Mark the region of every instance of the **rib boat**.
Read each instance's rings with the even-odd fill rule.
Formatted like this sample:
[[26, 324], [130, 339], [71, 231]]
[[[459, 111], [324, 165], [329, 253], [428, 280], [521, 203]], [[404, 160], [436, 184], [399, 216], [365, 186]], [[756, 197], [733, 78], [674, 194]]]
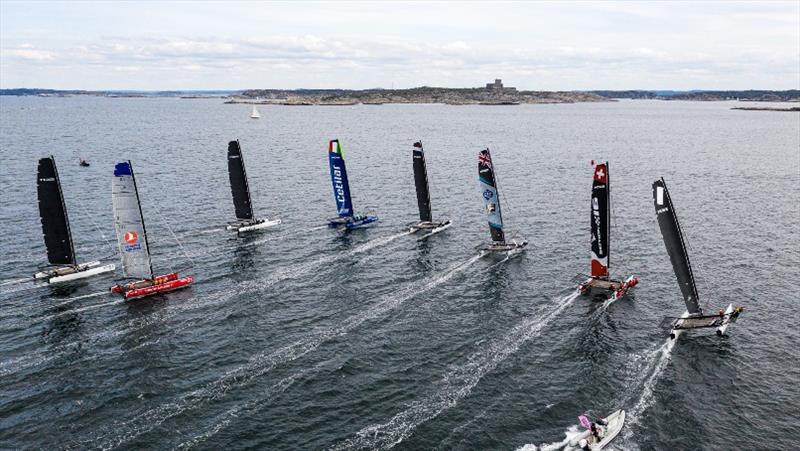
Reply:
[[700, 306], [698, 293], [687, 251], [683, 234], [668, 190], [665, 182], [662, 178], [653, 183], [653, 196], [657, 219], [665, 245], [673, 267], [687, 310], [680, 318], [669, 318], [671, 327], [670, 338], [677, 339], [685, 330], [709, 328], [715, 328], [717, 335], [721, 336], [725, 334], [730, 324], [736, 321], [739, 315], [744, 311], [743, 307], [730, 304], [724, 310], [720, 310], [717, 314], [706, 314]]
[[113, 286], [110, 290], [113, 293], [121, 293], [126, 300], [131, 300], [184, 288], [193, 282], [193, 276], [179, 277], [176, 272], [156, 276], [153, 271], [146, 230], [141, 208], [135, 176], [130, 161], [116, 163], [112, 183], [112, 197], [117, 239], [123, 267], [123, 274], [125, 278], [134, 279], [130, 282]]
[[609, 270], [610, 266], [610, 216], [611, 208], [609, 162], [595, 164], [592, 160], [593, 172], [593, 182], [591, 198], [590, 229], [591, 233], [590, 254], [590, 277], [578, 286], [578, 291], [584, 295], [591, 296], [598, 292], [603, 293], [604, 298], [611, 292], [611, 300], [614, 301], [624, 296], [628, 290], [638, 284], [638, 278], [631, 276], [623, 281], [611, 279]]
[[425, 155], [421, 141], [413, 143], [413, 167], [420, 222], [410, 227], [410, 232], [415, 233], [421, 231], [426, 232], [419, 239], [425, 239], [450, 227], [452, 221], [448, 220], [433, 221]]
[[248, 181], [240, 145], [238, 140], [229, 142], [227, 156], [229, 177], [236, 217], [237, 221], [226, 226], [227, 230], [234, 230], [240, 233], [263, 229], [277, 225], [281, 223], [280, 219], [273, 220], [254, 218], [251, 198]]
[[334, 197], [337, 207], [338, 217], [329, 219], [328, 225], [332, 228], [344, 227], [345, 230], [349, 230], [366, 227], [378, 221], [378, 216], [360, 215], [355, 215], [353, 208], [344, 157], [339, 140], [335, 139], [329, 141], [329, 151], [328, 149], [329, 163]]
[[516, 240], [506, 241], [503, 227], [503, 223], [499, 193], [497, 186], [495, 174], [489, 149], [479, 151], [478, 160], [478, 170], [481, 193], [483, 199], [489, 225], [492, 240], [489, 244], [480, 246], [479, 251], [486, 253], [490, 253], [520, 251], [527, 245], [527, 241], [516, 242]]
[[73, 281], [112, 271], [116, 268], [114, 264], [101, 265], [100, 260], [77, 264], [71, 230], [54, 156], [39, 159], [37, 174], [37, 189], [38, 203], [43, 234], [47, 251], [48, 263], [57, 267], [48, 270], [37, 272], [33, 277], [38, 280], [44, 280], [52, 284]]

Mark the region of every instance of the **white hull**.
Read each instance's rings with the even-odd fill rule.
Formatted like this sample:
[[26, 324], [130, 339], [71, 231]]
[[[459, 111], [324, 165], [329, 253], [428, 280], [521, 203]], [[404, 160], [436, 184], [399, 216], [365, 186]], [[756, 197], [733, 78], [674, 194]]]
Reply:
[[581, 434], [571, 439], [570, 445], [574, 447], [579, 445], [580, 440], [585, 439], [589, 441], [590, 450], [600, 450], [606, 447], [620, 432], [624, 424], [626, 415], [624, 410], [617, 410], [603, 419], [608, 423], [604, 426], [599, 426], [601, 430], [600, 442], [596, 441], [596, 438], [592, 435], [590, 430], [587, 430]]
[[62, 283], [86, 278], [108, 272], [114, 271], [116, 267], [114, 264], [110, 264], [101, 266], [99, 261], [95, 261], [79, 265], [77, 269], [73, 268], [64, 268], [51, 271], [37, 272], [34, 276], [35, 279], [47, 279], [48, 284]]
[[717, 328], [716, 333], [719, 337], [724, 335], [730, 323], [732, 315], [734, 311], [734, 308], [732, 304], [730, 304], [725, 311], [726, 319], [722, 325]]
[[256, 223], [247, 225], [229, 225], [225, 228], [228, 230], [234, 230], [240, 233], [264, 229], [278, 225], [282, 222], [280, 219], [270, 220], [263, 219]]
[[414, 233], [421, 231], [426, 232], [416, 240], [421, 241], [426, 239], [447, 229], [452, 225], [452, 221], [447, 220], [439, 223], [420, 223], [414, 226], [410, 227], [409, 232]]
[[[670, 338], [673, 340], [677, 340], [681, 334], [682, 334], [685, 329], [672, 329], [670, 333]], [[681, 314], [681, 318], [686, 318], [690, 316], [690, 314], [687, 310], [682, 316]]]

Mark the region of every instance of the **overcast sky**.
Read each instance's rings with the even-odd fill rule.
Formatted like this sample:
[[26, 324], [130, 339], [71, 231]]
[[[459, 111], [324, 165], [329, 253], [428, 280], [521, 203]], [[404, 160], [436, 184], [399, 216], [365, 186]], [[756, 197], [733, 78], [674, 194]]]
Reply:
[[454, 2], [442, 3], [404, 2], [223, 3], [197, 2], [21, 2], [0, 0], [0, 88], [31, 87], [70, 89], [140, 89], [350, 88], [435, 86], [472, 87], [501, 77], [507, 85], [536, 90], [652, 89], [800, 89], [800, 0], [780, 2], [606, 2], [565, 3], [561, 2], [511, 3]]

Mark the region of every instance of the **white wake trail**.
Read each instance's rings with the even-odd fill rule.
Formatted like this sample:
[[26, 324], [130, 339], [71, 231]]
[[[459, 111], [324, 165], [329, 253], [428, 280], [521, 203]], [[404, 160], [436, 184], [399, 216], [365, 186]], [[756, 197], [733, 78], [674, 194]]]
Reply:
[[[230, 371], [217, 380], [187, 394], [174, 402], [168, 403], [142, 413], [129, 420], [110, 426], [106, 436], [87, 439], [85, 443], [91, 443], [104, 449], [114, 448], [154, 429], [168, 419], [223, 397], [232, 389], [244, 386], [282, 364], [299, 358], [318, 348], [322, 344], [335, 338], [345, 335], [365, 322], [376, 318], [398, 307], [407, 301], [447, 281], [467, 268], [480, 258], [476, 256], [458, 265], [419, 288], [416, 283], [410, 284], [398, 294], [388, 296], [365, 311], [351, 316], [338, 323], [338, 325], [320, 330], [307, 337], [269, 353], [262, 353], [251, 357], [248, 363]], [[383, 244], [409, 233], [405, 232], [382, 240]], [[235, 408], [230, 410], [230, 415], [236, 416], [239, 409]], [[373, 243], [373, 248], [381, 243]]]
[[407, 438], [417, 426], [436, 417], [444, 411], [454, 406], [462, 399], [467, 396], [486, 374], [493, 370], [502, 362], [517, 351], [524, 343], [538, 336], [546, 326], [577, 298], [578, 293], [573, 293], [560, 299], [552, 310], [546, 314], [529, 317], [518, 324], [504, 336], [472, 354], [464, 365], [454, 369], [444, 376], [437, 391], [426, 398], [412, 403], [409, 408], [399, 413], [385, 423], [366, 427], [359, 431], [356, 436], [341, 443], [333, 448], [334, 450], [355, 449], [389, 449]]
[[6, 281], [0, 282], [0, 286], [10, 285], [33, 280], [31, 277], [25, 277], [27, 278], [11, 279]]

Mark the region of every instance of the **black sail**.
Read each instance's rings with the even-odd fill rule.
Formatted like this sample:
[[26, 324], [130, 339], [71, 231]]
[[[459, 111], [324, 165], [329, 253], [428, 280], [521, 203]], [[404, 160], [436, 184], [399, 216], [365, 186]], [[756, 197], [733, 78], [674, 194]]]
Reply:
[[37, 183], [38, 204], [44, 239], [47, 248], [48, 260], [50, 264], [59, 265], [75, 265], [74, 248], [67, 214], [54, 158], [52, 156], [40, 159], [38, 164]]
[[672, 265], [689, 314], [698, 314], [702, 313], [699, 303], [698, 295], [682, 232], [666, 185], [663, 178], [653, 183], [653, 196], [657, 219]]
[[253, 216], [250, 193], [241, 150], [238, 140], [229, 142], [228, 149], [228, 164], [229, 176], [236, 216], [240, 220], [252, 220]]
[[430, 222], [432, 221], [432, 215], [425, 157], [421, 141], [413, 144], [413, 166], [417, 198], [419, 210], [420, 220]]

